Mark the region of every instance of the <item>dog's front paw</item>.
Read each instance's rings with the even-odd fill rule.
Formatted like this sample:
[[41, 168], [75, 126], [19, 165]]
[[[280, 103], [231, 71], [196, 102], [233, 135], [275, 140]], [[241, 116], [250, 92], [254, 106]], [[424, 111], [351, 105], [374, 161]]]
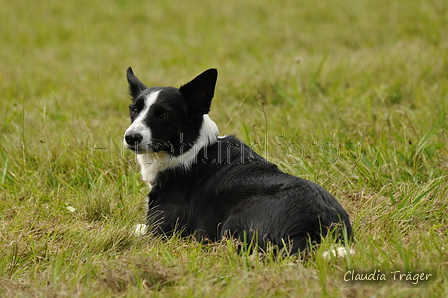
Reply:
[[136, 224], [138, 225], [134, 225], [133, 230], [133, 235], [136, 236], [142, 236], [146, 235], [147, 231], [147, 225], [145, 224]]

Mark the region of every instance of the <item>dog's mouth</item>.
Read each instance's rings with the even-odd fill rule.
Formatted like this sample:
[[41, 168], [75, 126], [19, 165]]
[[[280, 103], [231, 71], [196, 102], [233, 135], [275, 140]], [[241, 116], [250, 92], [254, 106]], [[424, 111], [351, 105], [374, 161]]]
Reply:
[[136, 144], [134, 145], [126, 144], [126, 148], [132, 151], [136, 154], [156, 153], [161, 152], [170, 152], [171, 148], [170, 144], [165, 144], [167, 143], [156, 141], [154, 141], [147, 144]]

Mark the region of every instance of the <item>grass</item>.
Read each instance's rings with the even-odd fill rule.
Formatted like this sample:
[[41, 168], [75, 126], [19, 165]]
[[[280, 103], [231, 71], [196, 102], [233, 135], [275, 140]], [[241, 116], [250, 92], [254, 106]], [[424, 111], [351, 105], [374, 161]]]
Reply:
[[[199, 0], [195, 1], [22, 1], [7, 2], [0, 0], [0, 62], [0, 99], [2, 110], [0, 117], [0, 288], [1, 297], [108, 297], [112, 296], [201, 297], [448, 297], [448, 202], [448, 135], [448, 30], [448, 4], [444, 1], [308, 1], [227, 1], [223, 3]], [[125, 70], [129, 65], [146, 85], [181, 85], [211, 66], [220, 70], [216, 94], [210, 115], [221, 129], [221, 134], [235, 134], [289, 173], [313, 180], [325, 186], [349, 212], [354, 226], [356, 255], [343, 259], [325, 260], [321, 254], [333, 244], [328, 240], [304, 263], [293, 257], [238, 253], [232, 241], [206, 245], [187, 239], [131, 236], [132, 226], [144, 219], [144, 196], [148, 191], [141, 181], [132, 154], [123, 150], [121, 137], [128, 124]], [[387, 281], [344, 281], [349, 270], [359, 273], [386, 273]], [[427, 282], [393, 280], [394, 271], [433, 274]]]

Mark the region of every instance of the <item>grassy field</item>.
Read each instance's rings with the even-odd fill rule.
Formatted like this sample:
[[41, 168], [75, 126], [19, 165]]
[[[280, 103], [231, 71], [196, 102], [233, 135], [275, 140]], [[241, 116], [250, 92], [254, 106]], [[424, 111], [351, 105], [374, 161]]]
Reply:
[[[0, 1], [0, 256], [0, 297], [136, 297], [144, 295], [154, 297], [448, 297], [448, 118], [448, 2], [444, 0], [375, 1], [361, 0], [310, 1], [282, 1], [230, 0], [224, 1], [84, 1]], [[321, 254], [333, 244], [327, 241], [305, 262], [291, 256], [251, 255], [239, 252], [230, 240], [206, 246], [190, 239], [145, 237], [131, 236], [132, 226], [144, 220], [144, 197], [149, 190], [141, 181], [133, 155], [122, 148], [122, 136], [129, 122], [127, 108], [129, 102], [124, 70], [131, 65], [137, 76], [149, 86], [182, 85], [207, 68], [216, 67], [220, 74], [210, 117], [219, 125], [221, 134], [235, 134], [287, 172], [318, 182], [330, 191], [348, 211], [354, 226], [356, 254], [350, 258], [325, 260]], [[362, 274], [385, 280], [355, 281]]]

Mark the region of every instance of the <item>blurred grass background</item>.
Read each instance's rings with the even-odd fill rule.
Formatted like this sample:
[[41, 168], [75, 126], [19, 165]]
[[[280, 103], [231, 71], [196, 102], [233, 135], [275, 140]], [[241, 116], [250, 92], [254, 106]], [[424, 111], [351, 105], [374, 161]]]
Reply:
[[[223, 3], [202, 0], [188, 1], [13, 1], [0, 0], [0, 102], [3, 110], [0, 116], [0, 248], [0, 293], [6, 296], [137, 296], [144, 293], [156, 296], [219, 296], [224, 297], [279, 296], [368, 297], [373, 295], [395, 297], [423, 296], [442, 297], [448, 294], [447, 265], [447, 184], [448, 2], [439, 0], [413, 1], [278, 1], [230, 0]], [[333, 193], [349, 212], [355, 228], [357, 254], [347, 260], [323, 261], [320, 249], [313, 259], [303, 264], [290, 257], [271, 262], [237, 254], [229, 243], [205, 247], [192, 241], [174, 238], [167, 242], [156, 239], [136, 239], [130, 235], [130, 227], [144, 219], [143, 199], [148, 190], [139, 179], [139, 169], [133, 162], [133, 156], [121, 147], [122, 136], [129, 122], [127, 108], [129, 104], [124, 70], [131, 65], [137, 76], [148, 86], [180, 86], [207, 68], [219, 68], [219, 79], [210, 117], [219, 125], [222, 134], [236, 134], [286, 171], [320, 183]], [[350, 269], [433, 273], [433, 280], [416, 287], [408, 282], [366, 283], [345, 282], [342, 275]]]

